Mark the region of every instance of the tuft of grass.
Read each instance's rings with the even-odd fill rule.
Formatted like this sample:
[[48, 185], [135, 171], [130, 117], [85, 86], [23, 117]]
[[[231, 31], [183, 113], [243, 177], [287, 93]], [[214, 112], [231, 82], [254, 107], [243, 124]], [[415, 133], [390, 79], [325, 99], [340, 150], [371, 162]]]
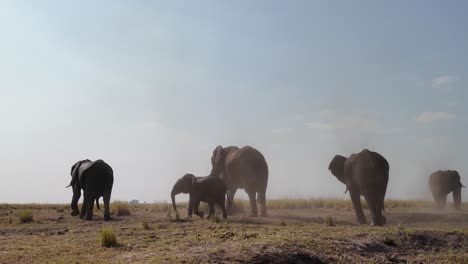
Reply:
[[175, 216], [176, 220], [180, 220], [180, 216], [178, 211], [177, 211]]
[[128, 203], [117, 201], [111, 203], [111, 214], [118, 216], [128, 216], [130, 215], [130, 211]]
[[101, 229], [99, 240], [102, 247], [114, 247], [118, 246], [117, 239], [115, 233], [112, 228], [108, 227]]
[[144, 221], [143, 223], [142, 221], [142, 226], [144, 230], [151, 230], [152, 229], [148, 223]]
[[327, 216], [325, 219], [325, 224], [328, 226], [332, 227], [336, 226], [336, 220], [331, 216]]
[[33, 213], [32, 210], [28, 210], [27, 209], [23, 210], [21, 210], [18, 212], [18, 216], [21, 224], [22, 223], [32, 222], [34, 221], [33, 217]]
[[221, 219], [219, 215], [215, 214], [213, 214], [210, 219], [212, 222], [219, 223], [221, 222]]
[[66, 210], [63, 208], [57, 208], [56, 211], [58, 213], [62, 213]]
[[10, 213], [8, 223], [11, 224], [13, 224], [13, 217]]

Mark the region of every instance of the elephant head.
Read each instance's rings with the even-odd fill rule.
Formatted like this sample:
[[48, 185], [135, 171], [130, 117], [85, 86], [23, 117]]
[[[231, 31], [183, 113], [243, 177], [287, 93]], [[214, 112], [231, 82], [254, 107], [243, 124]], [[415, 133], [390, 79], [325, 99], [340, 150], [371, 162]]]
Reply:
[[346, 184], [344, 176], [344, 166], [347, 159], [347, 158], [344, 157], [340, 155], [335, 155], [333, 159], [331, 161], [328, 168], [335, 177], [341, 182], [345, 184]]
[[185, 174], [184, 176], [176, 181], [171, 192], [171, 198], [174, 211], [177, 212], [176, 204], [175, 201], [175, 197], [177, 194], [184, 193], [186, 194], [191, 192], [193, 183], [195, 176], [191, 174]]

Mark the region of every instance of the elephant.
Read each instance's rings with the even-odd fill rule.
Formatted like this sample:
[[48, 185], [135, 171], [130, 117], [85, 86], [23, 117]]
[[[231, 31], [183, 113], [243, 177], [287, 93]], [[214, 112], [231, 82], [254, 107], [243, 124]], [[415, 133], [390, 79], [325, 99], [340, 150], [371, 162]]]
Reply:
[[235, 146], [223, 147], [219, 145], [214, 150], [211, 160], [212, 166], [211, 174], [217, 176], [225, 182], [227, 186], [227, 206], [228, 212], [232, 213], [233, 201], [237, 189], [244, 189], [248, 195], [251, 209], [251, 216], [256, 217], [258, 213], [257, 210], [257, 198], [261, 208], [261, 216], [267, 217], [266, 198], [266, 193], [268, 181], [268, 165], [263, 155], [256, 149], [250, 146], [246, 146], [239, 148]]
[[188, 173], [176, 181], [171, 192], [171, 198], [174, 211], [177, 213], [175, 198], [176, 195], [182, 193], [189, 194], [189, 200], [188, 215], [191, 219], [193, 210], [201, 219], [204, 215], [203, 212], [199, 212], [199, 206], [200, 202], [206, 202], [209, 206], [209, 214], [208, 218], [211, 218], [214, 213], [214, 207], [216, 203], [222, 210], [223, 218], [226, 219], [227, 215], [225, 207], [225, 198], [227, 189], [225, 184], [222, 180], [215, 176], [210, 175], [205, 177], [196, 177], [192, 174]]
[[371, 214], [372, 220], [371, 225], [382, 226], [386, 224], [386, 218], [381, 214], [384, 210], [384, 202], [389, 176], [389, 164], [385, 158], [376, 152], [365, 149], [359, 153], [353, 154], [348, 158], [344, 157], [340, 155], [336, 155], [331, 161], [328, 168], [335, 177], [347, 187], [346, 191], [349, 190], [355, 213], [359, 224], [367, 224], [361, 204], [360, 195], [364, 196]]
[[461, 183], [460, 176], [458, 172], [454, 170], [447, 170], [443, 171], [439, 170], [430, 175], [429, 180], [429, 186], [435, 201], [437, 208], [445, 208], [447, 196], [451, 191], [453, 194], [454, 206], [456, 210], [461, 210], [461, 188], [466, 186]]
[[[104, 204], [104, 220], [106, 221], [110, 220], [109, 206], [114, 179], [112, 168], [102, 160], [92, 161], [88, 159], [76, 162], [71, 168], [71, 176], [72, 178], [70, 183], [67, 187], [72, 187], [73, 193], [71, 204], [72, 211], [70, 215], [75, 216], [79, 214], [81, 219], [92, 220], [93, 212], [93, 204], [95, 200], [99, 210], [98, 200], [102, 195]], [[78, 208], [78, 202], [81, 196], [81, 191], [82, 189], [84, 198], [81, 210], [81, 214]]]

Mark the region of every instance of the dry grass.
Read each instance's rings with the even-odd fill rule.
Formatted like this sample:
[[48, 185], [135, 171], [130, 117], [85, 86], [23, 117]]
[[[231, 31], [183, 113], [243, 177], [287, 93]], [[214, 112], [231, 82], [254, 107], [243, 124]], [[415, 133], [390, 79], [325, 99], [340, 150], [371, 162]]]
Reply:
[[[259, 263], [282, 262], [311, 263], [313, 258], [318, 258], [327, 263], [468, 263], [468, 212], [466, 207], [460, 212], [449, 209], [441, 212], [433, 209], [430, 203], [427, 210], [424, 203], [400, 201], [390, 202], [386, 214], [388, 225], [382, 227], [358, 226], [353, 212], [334, 200], [316, 199], [302, 200], [273, 202], [272, 207], [281, 206], [285, 209], [269, 208], [269, 218], [247, 218], [249, 205], [244, 201], [236, 201], [247, 209], [245, 215], [238, 215], [219, 222], [198, 218], [186, 219], [186, 203], [181, 203], [179, 220], [168, 218], [164, 203], [158, 204], [159, 212], [152, 212], [153, 205], [127, 205], [132, 214], [125, 217], [116, 216], [109, 222], [104, 223], [100, 215], [90, 222], [59, 212], [55, 209], [34, 210], [34, 222], [23, 225], [16, 222], [9, 224], [11, 214], [16, 218], [18, 211], [25, 209], [23, 204], [20, 209], [0, 209], [0, 263], [208, 263]], [[112, 246], [117, 248], [100, 247], [98, 243]], [[331, 228], [327, 221], [335, 224]], [[104, 232], [103, 227], [112, 229]]]
[[121, 216], [128, 216], [131, 214], [130, 211], [129, 204], [124, 202], [118, 201], [114, 201], [116, 202], [112, 202], [110, 206], [110, 210], [112, 215]]
[[107, 228], [103, 228], [100, 233], [99, 239], [101, 247], [114, 247], [118, 246], [117, 242], [117, 238], [113, 229], [108, 227]]
[[24, 223], [33, 222], [34, 220], [33, 215], [33, 211], [31, 210], [24, 209], [19, 211], [18, 212], [18, 217], [20, 221], [20, 223]]

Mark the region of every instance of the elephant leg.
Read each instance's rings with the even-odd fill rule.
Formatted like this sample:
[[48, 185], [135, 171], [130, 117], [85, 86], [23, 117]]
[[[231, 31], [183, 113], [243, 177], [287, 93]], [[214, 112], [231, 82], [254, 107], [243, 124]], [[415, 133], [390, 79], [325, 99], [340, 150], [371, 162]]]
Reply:
[[106, 221], [110, 220], [110, 201], [111, 193], [110, 191], [106, 193], [105, 192], [103, 196], [104, 208], [104, 220]]
[[87, 199], [87, 211], [84, 217], [85, 220], [91, 221], [93, 216], [94, 203], [96, 198], [93, 196], [92, 196]]
[[257, 199], [260, 205], [260, 212], [262, 217], [266, 217], [267, 216], [266, 199], [266, 192], [262, 191], [263, 192], [258, 192], [258, 196]]
[[227, 214], [225, 206], [225, 202], [224, 198], [219, 202], [218, 203], [218, 204], [220, 207], [222, 211], [222, 215], [223, 219], [226, 219], [227, 218]]
[[440, 206], [443, 210], [446, 206], [447, 195], [442, 195], [440, 202]]
[[188, 213], [188, 217], [191, 218], [192, 218], [193, 208], [193, 202], [194, 198], [193, 200], [191, 196], [189, 199]]
[[200, 200], [196, 199], [194, 199], [193, 202], [193, 207], [194, 213], [200, 217], [201, 218], [205, 217], [204, 216], [204, 213], [199, 211]]
[[88, 199], [90, 197], [88, 197], [85, 192], [84, 196], [81, 210], [80, 215], [80, 217], [82, 220], [85, 216], [87, 211], [88, 205], [87, 207]]
[[357, 218], [357, 222], [360, 224], [366, 224], [367, 222], [364, 214], [363, 211], [360, 198], [360, 193], [354, 190], [348, 190], [350, 191], [350, 195], [353, 205], [354, 210]]
[[208, 218], [211, 218], [215, 213], [214, 203], [213, 202], [209, 202], [211, 203], [208, 203], [209, 207], [209, 213]]
[[257, 205], [256, 196], [256, 192], [251, 190], [248, 190], [247, 193], [249, 197], [250, 204], [251, 210], [251, 214], [249, 214], [253, 217], [257, 217], [258, 215]]
[[230, 215], [234, 214], [233, 213], [233, 202], [235, 194], [237, 190], [236, 188], [232, 188], [227, 191], [227, 210]]
[[374, 191], [369, 194], [365, 196], [367, 197], [365, 197], [369, 210], [370, 211], [372, 220], [371, 223], [372, 226], [381, 226], [383, 225], [382, 221], [382, 217], [378, 200], [377, 201], [377, 196]]

